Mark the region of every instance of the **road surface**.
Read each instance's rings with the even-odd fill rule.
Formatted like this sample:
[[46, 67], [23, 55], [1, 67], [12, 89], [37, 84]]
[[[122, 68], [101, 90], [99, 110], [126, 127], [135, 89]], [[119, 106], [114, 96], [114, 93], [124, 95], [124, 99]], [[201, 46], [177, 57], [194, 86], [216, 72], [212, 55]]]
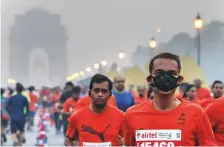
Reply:
[[[54, 126], [50, 126], [49, 129], [48, 133], [47, 131], [48, 139], [48, 146], [63, 146], [63, 133], [59, 134], [60, 135], [56, 135]], [[24, 146], [35, 146], [36, 142], [37, 142], [36, 138], [38, 134], [39, 130], [38, 126], [37, 125], [37, 121], [35, 121], [35, 124], [33, 128], [33, 131], [27, 131], [25, 132], [26, 144], [25, 142]], [[8, 141], [2, 146], [12, 146], [13, 143], [11, 139], [10, 133], [8, 133], [7, 138]], [[36, 118], [35, 120], [37, 120]]]

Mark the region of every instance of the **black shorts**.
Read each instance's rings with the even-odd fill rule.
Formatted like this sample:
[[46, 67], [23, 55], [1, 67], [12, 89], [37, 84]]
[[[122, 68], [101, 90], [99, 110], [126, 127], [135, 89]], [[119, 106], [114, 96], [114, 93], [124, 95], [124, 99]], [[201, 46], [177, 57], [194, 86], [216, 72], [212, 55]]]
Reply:
[[9, 126], [8, 125], [9, 120], [7, 119], [1, 119], [1, 126], [5, 128]]
[[25, 120], [11, 120], [11, 133], [16, 133], [17, 131], [24, 132], [25, 122]]

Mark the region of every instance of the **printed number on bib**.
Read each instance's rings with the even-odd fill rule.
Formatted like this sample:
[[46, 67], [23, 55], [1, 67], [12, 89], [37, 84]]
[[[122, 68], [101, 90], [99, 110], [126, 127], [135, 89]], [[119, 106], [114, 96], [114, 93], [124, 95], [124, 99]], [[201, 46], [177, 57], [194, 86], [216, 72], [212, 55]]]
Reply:
[[169, 147], [180, 146], [181, 144], [181, 130], [170, 130], [166, 129], [168, 130], [136, 130], [136, 144], [137, 146], [146, 147]]
[[105, 142], [99, 143], [95, 143], [83, 142], [83, 147], [111, 147], [111, 145], [112, 147], [111, 142]]

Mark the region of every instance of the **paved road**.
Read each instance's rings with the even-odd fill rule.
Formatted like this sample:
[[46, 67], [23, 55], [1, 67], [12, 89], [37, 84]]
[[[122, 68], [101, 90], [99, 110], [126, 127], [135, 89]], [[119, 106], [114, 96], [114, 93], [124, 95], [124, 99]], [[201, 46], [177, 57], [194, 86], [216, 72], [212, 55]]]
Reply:
[[[55, 130], [53, 126], [51, 127], [49, 127], [49, 131], [47, 132], [48, 136], [48, 146], [63, 146], [63, 134], [57, 135], [55, 134]], [[38, 134], [39, 129], [38, 129], [37, 125], [34, 126], [33, 129], [33, 131], [27, 131], [25, 132], [26, 144], [25, 142], [24, 146], [34, 146], [36, 143], [36, 138]], [[7, 142], [7, 143], [3, 145], [5, 146], [12, 146], [12, 143], [10, 134], [10, 132], [7, 136], [8, 141]], [[37, 124], [37, 121], [35, 121], [35, 125], [36, 124]]]

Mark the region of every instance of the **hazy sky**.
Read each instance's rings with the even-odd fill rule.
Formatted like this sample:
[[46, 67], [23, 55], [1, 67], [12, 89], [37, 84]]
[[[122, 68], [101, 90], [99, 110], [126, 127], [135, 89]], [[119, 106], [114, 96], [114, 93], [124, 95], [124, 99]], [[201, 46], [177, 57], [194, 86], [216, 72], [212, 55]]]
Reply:
[[[47, 9], [51, 13], [61, 15], [61, 22], [66, 28], [69, 38], [67, 45], [68, 55], [68, 73], [79, 71], [85, 67], [101, 60], [105, 59], [111, 62], [117, 60], [117, 52], [123, 50], [128, 54], [125, 62], [129, 64], [130, 58], [130, 54], [135, 50], [137, 45], [148, 46], [149, 39], [154, 35], [161, 41], [168, 41], [176, 32], [187, 32], [192, 35], [194, 35], [193, 21], [197, 13], [199, 11], [206, 24], [213, 20], [219, 20], [224, 21], [224, 0], [143, 0], [112, 0], [108, 1], [102, 0], [3, 0], [2, 11], [2, 54], [5, 54], [2, 58], [4, 63], [2, 76], [7, 78], [8, 72], [8, 50], [9, 46], [8, 42], [9, 32], [9, 28], [14, 24], [14, 16], [16, 13], [21, 15], [33, 8], [40, 7]], [[156, 35], [155, 31], [157, 27], [162, 27], [162, 32]]]

